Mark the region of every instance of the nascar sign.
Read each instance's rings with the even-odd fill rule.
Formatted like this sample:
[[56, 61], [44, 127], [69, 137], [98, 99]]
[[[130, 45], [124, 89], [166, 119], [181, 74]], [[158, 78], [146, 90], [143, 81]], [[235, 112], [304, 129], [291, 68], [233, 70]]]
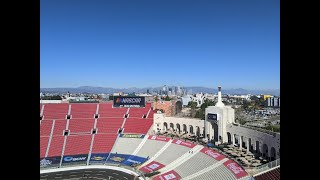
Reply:
[[114, 96], [113, 101], [113, 107], [145, 107], [145, 97], [141, 96]]

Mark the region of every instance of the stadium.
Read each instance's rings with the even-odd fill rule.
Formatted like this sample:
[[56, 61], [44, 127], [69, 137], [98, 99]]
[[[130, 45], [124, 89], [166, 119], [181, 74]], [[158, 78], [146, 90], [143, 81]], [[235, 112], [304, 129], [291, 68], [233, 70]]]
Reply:
[[[48, 103], [40, 103], [40, 179], [107, 179], [111, 180], [134, 179], [176, 180], [180, 179], [187, 180], [191, 179], [212, 180], [280, 179], [280, 134], [268, 134], [238, 126], [234, 122], [234, 110], [221, 102], [221, 88], [219, 88], [218, 103], [214, 106], [209, 106], [206, 110], [206, 120], [199, 122], [180, 119], [168, 119], [160, 111], [155, 111], [150, 102], [146, 102], [145, 97], [115, 97], [113, 102], [87, 103], [62, 103], [58, 104]], [[220, 150], [212, 146], [211, 139], [219, 145], [225, 145]]]

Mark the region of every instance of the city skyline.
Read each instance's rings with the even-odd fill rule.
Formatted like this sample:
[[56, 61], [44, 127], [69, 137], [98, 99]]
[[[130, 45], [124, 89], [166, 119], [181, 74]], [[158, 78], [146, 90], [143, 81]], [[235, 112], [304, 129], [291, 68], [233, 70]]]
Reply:
[[89, 86], [102, 87], [127, 88], [134, 87], [139, 88], [169, 86], [200, 86], [214, 88], [219, 85], [226, 89], [236, 88], [253, 89], [280, 89], [280, 2], [276, 0], [268, 0], [259, 1], [253, 0], [239, 1], [231, 0], [222, 2], [218, 1], [133, 1], [71, 1], [53, 1], [43, 0], [40, 5], [40, 88], [47, 88]]
[[47, 89], [64, 88], [104, 88], [121, 89], [135, 89], [133, 88], [140, 89], [153, 89], [151, 88], [157, 89], [161, 89], [165, 86], [168, 88], [176, 87], [185, 88], [202, 88], [217, 89], [218, 86], [222, 87], [224, 89], [230, 90], [230, 89], [251, 90], [278, 90], [281, 88], [264, 88], [266, 89], [260, 88], [251, 88], [253, 89], [247, 88], [237, 87], [231, 88], [227, 88], [223, 86], [220, 85], [214, 86], [215, 84], [212, 86], [193, 86], [181, 85], [183, 86], [175, 85], [167, 85], [151, 86], [135, 87], [137, 86], [127, 87], [123, 87], [105, 86], [85, 86], [87, 85], [82, 86], [70, 87], [71, 86], [51, 87], [40, 87], [40, 89]]

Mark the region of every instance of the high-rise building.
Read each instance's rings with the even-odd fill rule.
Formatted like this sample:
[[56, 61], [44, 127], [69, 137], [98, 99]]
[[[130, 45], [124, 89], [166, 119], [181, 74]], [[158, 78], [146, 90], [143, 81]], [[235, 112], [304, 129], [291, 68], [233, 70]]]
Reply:
[[175, 93], [179, 96], [183, 95], [182, 94], [182, 91], [180, 87], [181, 86], [177, 86], [177, 93]]
[[267, 103], [269, 107], [280, 107], [280, 97], [269, 97], [271, 98], [267, 98]]

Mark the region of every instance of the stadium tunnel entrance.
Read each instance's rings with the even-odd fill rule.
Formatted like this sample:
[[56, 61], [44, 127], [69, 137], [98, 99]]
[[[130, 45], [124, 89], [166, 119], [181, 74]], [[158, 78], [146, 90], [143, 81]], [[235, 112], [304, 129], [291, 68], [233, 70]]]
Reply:
[[219, 139], [218, 134], [218, 127], [217, 123], [213, 123], [212, 125], [214, 133], [212, 134], [214, 134], [213, 138], [216, 143]]

